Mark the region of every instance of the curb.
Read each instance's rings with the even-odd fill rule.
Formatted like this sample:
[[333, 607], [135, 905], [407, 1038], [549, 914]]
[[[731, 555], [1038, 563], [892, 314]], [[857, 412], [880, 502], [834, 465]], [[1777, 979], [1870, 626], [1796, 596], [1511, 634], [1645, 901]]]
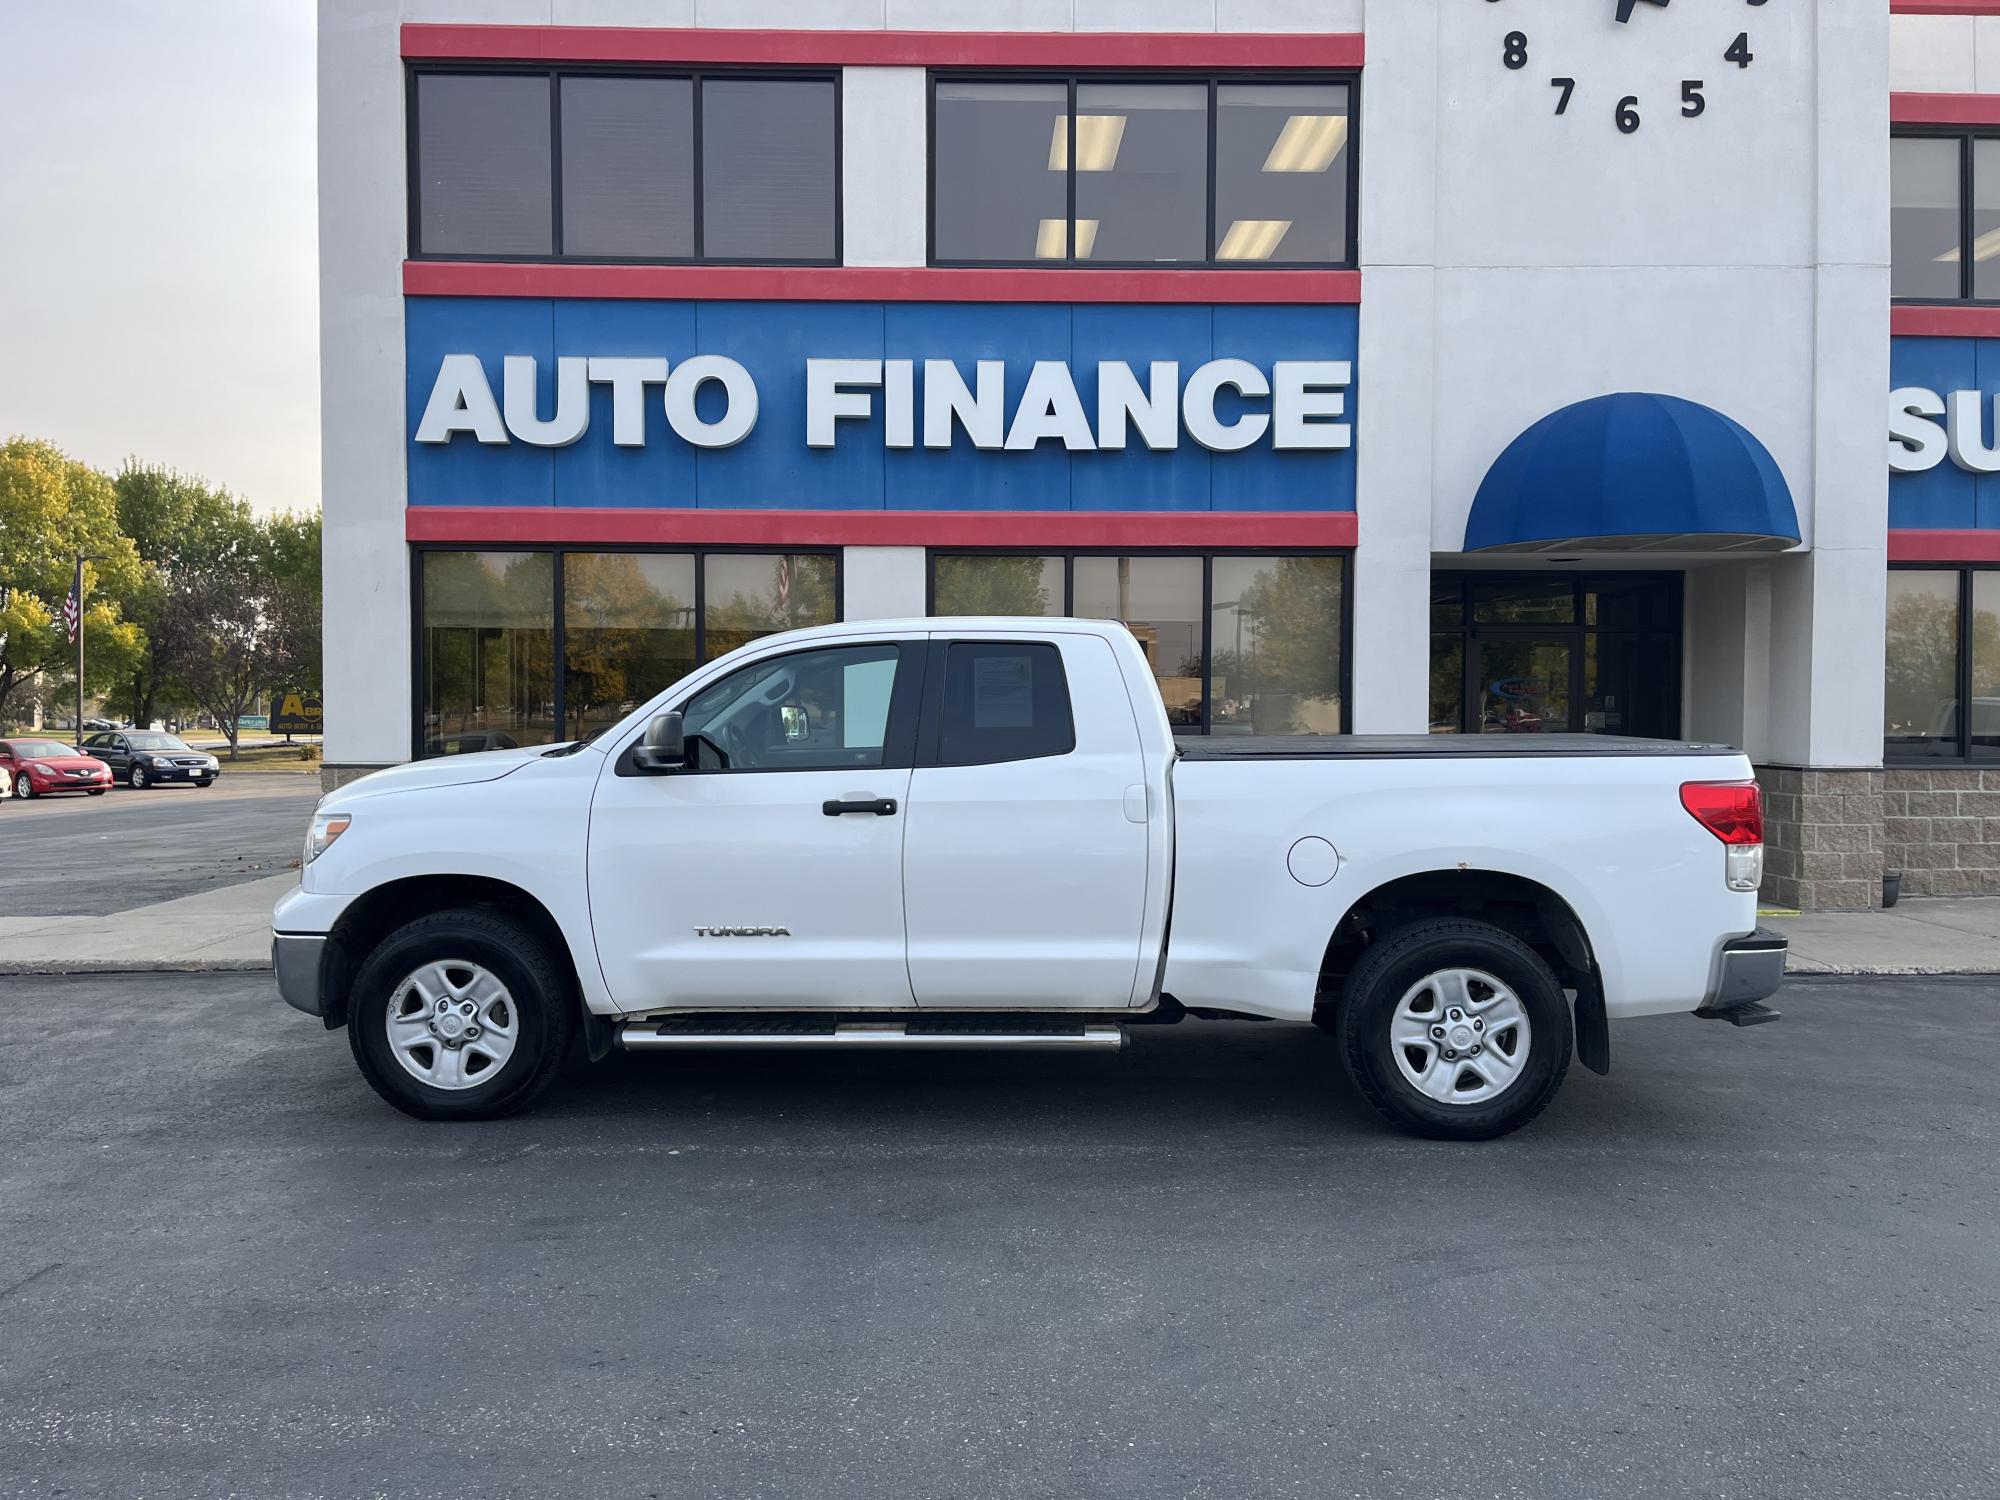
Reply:
[[0, 977], [19, 976], [58, 976], [82, 974], [117, 974], [172, 973], [180, 974], [272, 972], [269, 958], [255, 959], [179, 960], [0, 960]]

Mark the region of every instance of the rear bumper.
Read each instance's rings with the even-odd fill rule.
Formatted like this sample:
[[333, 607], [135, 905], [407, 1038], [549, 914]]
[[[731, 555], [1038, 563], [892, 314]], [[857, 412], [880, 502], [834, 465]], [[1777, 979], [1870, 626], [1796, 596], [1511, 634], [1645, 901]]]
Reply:
[[1783, 982], [1789, 941], [1775, 930], [1760, 927], [1750, 935], [1725, 942], [1720, 953], [1711, 990], [1699, 1008], [1699, 1014], [1716, 1015], [1755, 1004], [1776, 992]]
[[290, 1006], [309, 1015], [323, 1016], [326, 1011], [321, 987], [321, 962], [328, 939], [324, 934], [299, 934], [274, 932], [272, 944], [273, 968], [281, 998]]

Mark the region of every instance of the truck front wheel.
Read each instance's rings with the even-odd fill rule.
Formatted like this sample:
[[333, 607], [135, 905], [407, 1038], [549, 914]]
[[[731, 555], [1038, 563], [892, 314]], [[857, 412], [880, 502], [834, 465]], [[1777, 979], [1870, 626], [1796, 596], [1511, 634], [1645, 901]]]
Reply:
[[393, 932], [366, 958], [350, 993], [348, 1031], [351, 1048], [364, 1077], [382, 1098], [407, 1114], [426, 1119], [488, 1119], [522, 1109], [553, 1080], [567, 1048], [574, 1000], [572, 982], [537, 934], [503, 914], [485, 909], [454, 909], [421, 918]]
[[1497, 1137], [1523, 1126], [1544, 1108], [1562, 1083], [1573, 1046], [1572, 1020], [1560, 982], [1540, 956], [1513, 935], [1488, 924], [1460, 919], [1422, 920], [1392, 932], [1369, 949], [1350, 975], [1336, 1022], [1344, 1060], [1356, 1087], [1388, 1121], [1421, 1136], [1470, 1141]]

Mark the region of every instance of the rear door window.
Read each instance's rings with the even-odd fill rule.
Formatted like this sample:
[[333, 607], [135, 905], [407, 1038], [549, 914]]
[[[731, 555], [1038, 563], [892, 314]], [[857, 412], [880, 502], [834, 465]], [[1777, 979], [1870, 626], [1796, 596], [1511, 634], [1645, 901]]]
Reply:
[[1075, 729], [1060, 651], [1054, 644], [1029, 642], [954, 642], [947, 645], [940, 713], [939, 763], [943, 765], [976, 765], [1066, 755], [1075, 748]]

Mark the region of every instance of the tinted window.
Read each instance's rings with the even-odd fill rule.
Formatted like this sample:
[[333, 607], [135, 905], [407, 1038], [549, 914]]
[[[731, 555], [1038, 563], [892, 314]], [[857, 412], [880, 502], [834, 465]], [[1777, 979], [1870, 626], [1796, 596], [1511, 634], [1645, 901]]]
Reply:
[[1066, 258], [1067, 182], [1054, 159], [1067, 125], [1067, 85], [1060, 83], [939, 81], [935, 93], [933, 186], [935, 258], [940, 261], [1016, 261]]
[[1982, 570], [1972, 573], [1972, 612], [1969, 648], [1973, 698], [1969, 719], [1970, 753], [1973, 759], [2000, 759], [2000, 570]]
[[1339, 733], [1342, 722], [1343, 561], [1331, 556], [1217, 557], [1212, 565], [1211, 650], [1211, 732], [1268, 734]]
[[420, 204], [418, 244], [428, 254], [545, 255], [552, 251], [550, 80], [544, 76], [425, 74], [418, 77], [416, 166]]
[[1974, 187], [1971, 218], [1973, 287], [1972, 294], [1977, 299], [2000, 299], [2000, 140], [1982, 139], [1973, 142]]
[[[1085, 84], [1077, 86], [1074, 131], [1076, 216], [1074, 258], [1115, 262], [1200, 261], [1206, 257], [1208, 91], [1205, 84]], [[1050, 168], [1069, 164], [1068, 139], [1059, 133], [1052, 142]]]
[[1884, 724], [1885, 753], [1891, 757], [1959, 755], [1960, 574], [1944, 570], [1891, 570], [1887, 576]]
[[734, 260], [832, 260], [835, 255], [835, 154], [837, 150], [833, 82], [822, 80], [756, 80], [705, 78], [702, 88], [703, 256]]
[[1348, 89], [1346, 85], [1230, 84], [1218, 86], [1216, 109], [1216, 230], [1218, 259], [1264, 259], [1282, 262], [1339, 263], [1348, 259], [1347, 187], [1350, 169]]
[[1058, 648], [1048, 643], [952, 643], [947, 649], [943, 686], [939, 759], [943, 765], [975, 765], [1062, 755], [1074, 750], [1075, 738], [1068, 691]]
[[187, 751], [191, 748], [177, 737], [161, 733], [144, 733], [127, 736], [127, 742], [130, 748], [149, 751]]
[[1955, 138], [1903, 138], [1892, 139], [1891, 177], [1892, 295], [1901, 298], [1951, 299], [1961, 296], [1960, 141]]
[[553, 555], [549, 553], [434, 552], [424, 554], [420, 637], [424, 754], [444, 753], [448, 740], [467, 733], [501, 731], [518, 744], [546, 744], [555, 738], [554, 606]]
[[626, 258], [684, 259], [694, 256], [693, 81], [685, 78], [568, 77], [561, 81], [563, 252], [567, 255], [596, 255]]
[[697, 738], [695, 763], [706, 770], [821, 770], [882, 766], [885, 757], [888, 717], [900, 653], [894, 645], [868, 645], [795, 653], [742, 667], [694, 696], [683, 710], [685, 735]]
[[1064, 564], [1061, 556], [941, 555], [934, 557], [934, 614], [942, 616], [1060, 616], [1064, 611]]
[[1202, 613], [1203, 559], [1199, 557], [1132, 557], [1090, 556], [1074, 559], [1074, 602], [1071, 613], [1077, 617], [1115, 620], [1125, 624], [1139, 642], [1154, 675], [1171, 723], [1178, 728], [1200, 729], [1203, 724], [1203, 682], [1206, 663]]
[[563, 572], [565, 738], [577, 739], [613, 723], [693, 670], [697, 663], [695, 608], [695, 558], [690, 554], [578, 553], [564, 557]]
[[780, 631], [830, 623], [835, 619], [835, 559], [814, 554], [713, 554], [704, 559], [706, 655], [711, 659], [755, 639]]

